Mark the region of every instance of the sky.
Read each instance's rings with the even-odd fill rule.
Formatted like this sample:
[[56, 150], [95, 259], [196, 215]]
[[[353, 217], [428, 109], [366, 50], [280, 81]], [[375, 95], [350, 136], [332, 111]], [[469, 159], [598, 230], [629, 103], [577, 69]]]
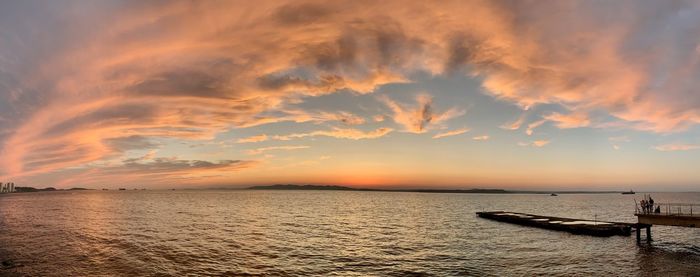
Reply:
[[324, 184], [392, 188], [466, 188], [700, 191], [700, 62], [700, 6], [697, 1], [182, 1], [0, 1], [0, 180], [30, 186], [117, 188], [241, 187], [264, 184]]

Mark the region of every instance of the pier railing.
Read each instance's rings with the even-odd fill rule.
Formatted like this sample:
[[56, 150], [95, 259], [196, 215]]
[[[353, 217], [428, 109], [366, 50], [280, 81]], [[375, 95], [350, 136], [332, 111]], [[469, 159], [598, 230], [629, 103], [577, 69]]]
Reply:
[[[639, 203], [637, 203], [635, 209], [635, 213], [640, 214], [660, 215], [671, 216], [700, 216], [700, 204], [680, 203], [654, 203], [653, 207], [649, 209], [643, 209]], [[659, 208], [657, 211], [657, 207]]]

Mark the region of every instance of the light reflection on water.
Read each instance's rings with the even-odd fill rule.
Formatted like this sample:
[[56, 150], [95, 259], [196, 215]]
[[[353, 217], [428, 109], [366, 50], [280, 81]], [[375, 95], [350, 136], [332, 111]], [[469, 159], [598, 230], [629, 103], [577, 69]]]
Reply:
[[[398, 275], [573, 275], [632, 275], [662, 273], [691, 275], [700, 273], [700, 229], [655, 226], [652, 231], [655, 241], [649, 246], [637, 246], [634, 237], [597, 238], [519, 226], [477, 218], [474, 213], [483, 210], [501, 210], [586, 219], [635, 222], [633, 199], [642, 195], [601, 194], [597, 195], [495, 195], [327, 191], [106, 191], [60, 192], [4, 195], [0, 197], [0, 248], [7, 250], [15, 262], [24, 265], [14, 270], [24, 275], [203, 275]], [[657, 202], [700, 202], [700, 193], [682, 194], [653, 194]]]

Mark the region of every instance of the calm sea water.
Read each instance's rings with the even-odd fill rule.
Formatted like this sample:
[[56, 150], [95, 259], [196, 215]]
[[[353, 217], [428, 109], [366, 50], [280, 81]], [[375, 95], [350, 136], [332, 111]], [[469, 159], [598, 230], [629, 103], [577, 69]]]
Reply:
[[[634, 222], [633, 199], [642, 195], [598, 194], [559, 195], [508, 195], [322, 191], [213, 191], [89, 191], [15, 194], [0, 196], [0, 248], [20, 267], [0, 273], [36, 276], [93, 276], [116, 275], [142, 276], [225, 275], [285, 275], [396, 276], [419, 275], [580, 275], [700, 275], [700, 229], [655, 226], [652, 230], [655, 241], [650, 245], [638, 246], [634, 237], [597, 238], [525, 227], [478, 218], [474, 212], [486, 210], [506, 210], [567, 217]], [[657, 202], [700, 202], [700, 193], [654, 193]]]

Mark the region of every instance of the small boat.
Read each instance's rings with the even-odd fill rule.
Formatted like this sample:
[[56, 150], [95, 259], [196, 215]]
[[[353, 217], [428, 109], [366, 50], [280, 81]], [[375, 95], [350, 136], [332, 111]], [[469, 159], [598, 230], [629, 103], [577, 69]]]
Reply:
[[634, 194], [636, 193], [632, 190], [628, 191], [630, 192], [623, 192], [620, 194]]
[[550, 196], [559, 196], [555, 193], [551, 193]]
[[119, 188], [120, 191], [124, 191], [127, 189], [123, 188]]

